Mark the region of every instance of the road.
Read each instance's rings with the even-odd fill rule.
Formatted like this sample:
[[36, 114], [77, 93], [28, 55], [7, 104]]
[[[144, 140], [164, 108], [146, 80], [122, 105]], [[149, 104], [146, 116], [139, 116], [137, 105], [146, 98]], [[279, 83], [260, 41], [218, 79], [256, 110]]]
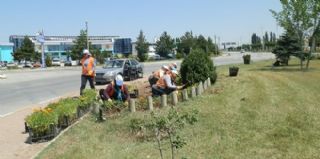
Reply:
[[[81, 71], [79, 67], [76, 68], [60, 69], [43, 70], [25, 71], [13, 71], [5, 72], [8, 78], [4, 80], [0, 80], [0, 117], [4, 116], [23, 108], [37, 105], [41, 105], [46, 103], [53, 99], [57, 98], [71, 92], [75, 92], [79, 91], [80, 85], [80, 73]], [[241, 54], [237, 53], [231, 53], [219, 57], [213, 58], [214, 63], [216, 66], [230, 64], [239, 63], [243, 62]], [[165, 62], [161, 61], [161, 62], [144, 63], [144, 68], [145, 76], [149, 75], [152, 71], [156, 70], [163, 65], [171, 63], [167, 61]], [[252, 60], [255, 61], [264, 60], [274, 58], [273, 54], [267, 53], [252, 53], [251, 56]], [[182, 61], [175, 61], [179, 66]]]

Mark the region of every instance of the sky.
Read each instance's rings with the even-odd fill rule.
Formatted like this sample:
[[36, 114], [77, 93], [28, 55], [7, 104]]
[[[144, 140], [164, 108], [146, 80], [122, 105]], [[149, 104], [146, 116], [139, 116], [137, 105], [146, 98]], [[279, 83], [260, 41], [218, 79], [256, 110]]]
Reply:
[[278, 11], [281, 9], [279, 0], [0, 0], [0, 42], [9, 42], [9, 35], [34, 35], [43, 28], [45, 35], [79, 35], [80, 30], [85, 28], [85, 21], [88, 21], [89, 35], [115, 35], [132, 38], [134, 42], [141, 29], [143, 31], [148, 41], [151, 42], [165, 31], [173, 37], [180, 37], [187, 31], [191, 31], [196, 35], [211, 36], [214, 40], [214, 36], [219, 37], [221, 42], [233, 42], [246, 43], [250, 42], [252, 33], [256, 33], [260, 35], [267, 31], [271, 31], [281, 35], [282, 31], [270, 13], [269, 8]]

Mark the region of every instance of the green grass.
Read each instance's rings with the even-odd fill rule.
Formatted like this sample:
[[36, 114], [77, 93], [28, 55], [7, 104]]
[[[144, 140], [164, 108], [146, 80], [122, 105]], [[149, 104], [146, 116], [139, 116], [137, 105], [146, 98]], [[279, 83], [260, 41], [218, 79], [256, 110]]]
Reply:
[[[240, 69], [239, 76], [234, 78], [228, 77], [228, 66], [222, 66], [217, 69], [219, 76], [216, 84], [201, 97], [184, 103], [180, 103], [178, 107], [179, 111], [190, 111], [196, 107], [199, 111], [199, 120], [196, 125], [185, 128], [182, 133], [183, 137], [187, 139], [187, 145], [178, 151], [177, 158], [186, 157], [191, 159], [196, 158], [268, 158], [320, 158], [320, 106], [319, 102], [320, 96], [320, 61], [311, 61], [311, 69], [307, 72], [300, 72], [297, 60], [292, 60], [292, 66], [270, 69], [271, 61], [260, 62], [249, 65], [239, 65]], [[127, 112], [101, 123], [96, 123], [94, 117], [90, 116], [68, 131], [55, 142], [41, 152], [37, 158], [112, 158], [152, 158], [160, 158], [155, 142], [138, 140], [135, 136], [130, 133], [129, 123], [132, 118], [141, 118], [149, 113], [139, 112], [133, 115]], [[165, 158], [170, 158], [170, 150], [168, 146], [165, 151]], [[168, 110], [161, 110], [162, 113]]]

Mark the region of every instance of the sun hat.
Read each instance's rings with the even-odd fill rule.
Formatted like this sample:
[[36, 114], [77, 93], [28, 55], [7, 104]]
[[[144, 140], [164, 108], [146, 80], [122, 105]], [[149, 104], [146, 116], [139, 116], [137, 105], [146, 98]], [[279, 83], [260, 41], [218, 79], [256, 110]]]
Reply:
[[83, 54], [86, 54], [91, 56], [91, 54], [88, 49], [84, 49], [83, 52]]
[[115, 81], [116, 85], [118, 86], [122, 86], [123, 84], [123, 78], [119, 73], [117, 76], [116, 74]]
[[162, 69], [167, 70], [169, 70], [169, 67], [166, 65], [162, 65]]

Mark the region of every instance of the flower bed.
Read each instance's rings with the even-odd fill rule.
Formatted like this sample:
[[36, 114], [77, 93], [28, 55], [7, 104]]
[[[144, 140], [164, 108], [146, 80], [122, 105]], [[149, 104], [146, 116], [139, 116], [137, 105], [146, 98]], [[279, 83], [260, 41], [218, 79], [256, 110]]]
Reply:
[[[29, 132], [29, 136], [28, 141], [30, 143], [50, 140], [60, 133], [59, 132], [69, 126], [73, 123], [79, 118], [89, 111], [90, 106], [92, 106], [96, 101], [96, 94], [95, 90], [84, 90], [84, 95], [78, 98], [70, 98], [62, 99], [58, 102], [49, 104], [46, 108], [35, 109], [32, 114], [26, 117], [25, 122], [25, 126], [26, 132]], [[83, 113], [79, 116], [79, 110]]]

